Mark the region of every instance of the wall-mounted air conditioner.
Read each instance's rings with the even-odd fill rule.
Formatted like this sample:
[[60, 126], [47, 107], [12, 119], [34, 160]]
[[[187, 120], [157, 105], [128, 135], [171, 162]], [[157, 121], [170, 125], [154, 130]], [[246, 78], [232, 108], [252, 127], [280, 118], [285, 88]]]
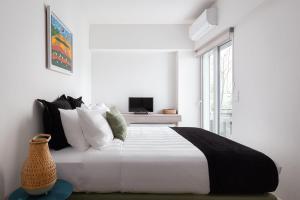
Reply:
[[208, 8], [210, 9], [206, 9], [195, 21], [190, 27], [189, 30], [189, 34], [190, 38], [194, 41], [198, 40], [210, 31], [215, 27], [217, 26], [217, 9], [215, 8]]

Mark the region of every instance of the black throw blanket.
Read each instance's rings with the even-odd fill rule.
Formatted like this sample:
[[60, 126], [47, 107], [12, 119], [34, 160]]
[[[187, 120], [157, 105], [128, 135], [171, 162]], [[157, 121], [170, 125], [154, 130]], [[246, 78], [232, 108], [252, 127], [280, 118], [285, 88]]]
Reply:
[[275, 163], [267, 156], [262, 153], [240, 144], [233, 141], [210, 132], [199, 128], [177, 127], [173, 127], [172, 129], [189, 141], [204, 153], [208, 162], [210, 183], [210, 193], [215, 194], [255, 194], [275, 191], [278, 185], [278, 172]]

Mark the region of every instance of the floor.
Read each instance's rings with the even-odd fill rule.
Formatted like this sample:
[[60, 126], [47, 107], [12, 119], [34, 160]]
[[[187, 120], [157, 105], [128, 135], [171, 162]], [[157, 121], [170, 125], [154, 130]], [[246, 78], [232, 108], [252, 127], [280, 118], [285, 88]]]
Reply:
[[232, 196], [228, 195], [227, 196], [221, 195], [203, 195], [181, 194], [176, 195], [172, 194], [133, 194], [123, 193], [125, 194], [117, 193], [102, 194], [92, 193], [73, 193], [71, 197], [68, 199], [73, 200], [127, 200], [153, 200], [157, 199], [162, 200], [278, 200], [275, 196], [271, 194], [259, 195], [251, 195], [253, 196], [245, 195], [247, 196], [239, 195]]

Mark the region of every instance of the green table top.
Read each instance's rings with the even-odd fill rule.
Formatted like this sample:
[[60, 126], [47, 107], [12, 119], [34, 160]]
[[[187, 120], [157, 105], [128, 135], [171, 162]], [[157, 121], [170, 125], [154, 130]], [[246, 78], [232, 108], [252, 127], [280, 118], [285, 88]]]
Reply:
[[9, 200], [64, 200], [68, 198], [72, 193], [73, 189], [73, 187], [69, 182], [62, 180], [58, 179], [60, 180], [57, 180], [54, 186], [48, 193], [44, 195], [32, 196], [26, 193], [24, 189], [20, 188], [15, 191], [9, 196]]

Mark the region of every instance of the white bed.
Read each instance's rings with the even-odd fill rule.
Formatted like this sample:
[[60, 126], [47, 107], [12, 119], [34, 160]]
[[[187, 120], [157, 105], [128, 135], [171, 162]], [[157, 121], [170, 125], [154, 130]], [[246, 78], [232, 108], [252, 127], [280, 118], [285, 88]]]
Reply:
[[[75, 191], [107, 193], [116, 192], [141, 193], [181, 193], [208, 194], [210, 190], [208, 166], [207, 160], [204, 154], [196, 147], [172, 129], [168, 127], [128, 127], [128, 135], [124, 142], [116, 139], [109, 145], [100, 150], [96, 150], [91, 148], [84, 152], [80, 152], [71, 147], [58, 151], [51, 151], [57, 166], [58, 177], [67, 180], [73, 184]], [[276, 164], [279, 174], [282, 168]]]
[[58, 177], [66, 180], [72, 183], [76, 191], [95, 192], [128, 192], [151, 193], [183, 193], [208, 194], [210, 190], [209, 185], [208, 165], [206, 158], [202, 152], [188, 141], [171, 129], [167, 127], [128, 127], [128, 135], [125, 141], [115, 140], [109, 145], [103, 148], [101, 151], [90, 148], [85, 152], [80, 152], [70, 147], [59, 151], [52, 151], [53, 158], [56, 162], [57, 166]]

